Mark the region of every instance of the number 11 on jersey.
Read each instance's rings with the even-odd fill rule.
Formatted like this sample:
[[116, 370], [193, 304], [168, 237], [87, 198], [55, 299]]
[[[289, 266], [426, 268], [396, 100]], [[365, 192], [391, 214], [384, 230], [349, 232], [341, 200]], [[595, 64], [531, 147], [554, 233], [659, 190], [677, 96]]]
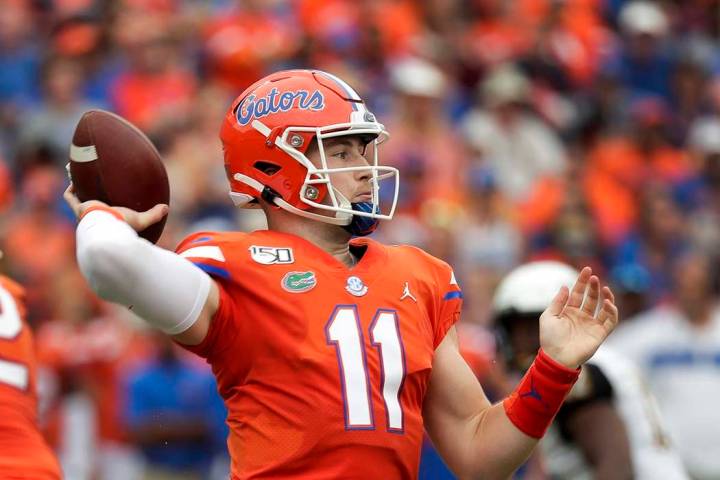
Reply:
[[[371, 397], [371, 387], [367, 367], [367, 357], [359, 315], [355, 305], [344, 305], [336, 307], [326, 326], [327, 341], [336, 347], [343, 396], [345, 407], [345, 421], [347, 429], [375, 429]], [[369, 329], [371, 343], [377, 349], [381, 367], [381, 386], [386, 412], [388, 432], [403, 433], [403, 413], [400, 401], [400, 396], [406, 372], [404, 350], [398, 324], [397, 312], [390, 310], [378, 309]]]

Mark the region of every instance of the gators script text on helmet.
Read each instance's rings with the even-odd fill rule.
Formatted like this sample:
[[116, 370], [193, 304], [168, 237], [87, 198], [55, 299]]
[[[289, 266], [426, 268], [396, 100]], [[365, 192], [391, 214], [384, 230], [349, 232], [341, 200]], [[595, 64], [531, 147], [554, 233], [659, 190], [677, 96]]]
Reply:
[[[377, 145], [389, 137], [383, 125], [378, 122], [355, 91], [336, 76], [318, 70], [289, 70], [274, 73], [253, 84], [234, 101], [224, 120], [220, 135], [223, 145], [226, 172], [230, 183], [230, 195], [236, 205], [246, 207], [257, 207], [260, 197], [288, 211], [312, 219], [338, 225], [350, 225], [353, 215], [375, 219], [391, 219], [397, 202], [399, 179], [397, 168], [378, 165]], [[328, 168], [322, 140], [345, 135], [360, 135], [373, 144], [372, 157], [366, 166]], [[331, 174], [349, 171], [369, 171], [372, 197], [370, 208], [357, 209], [332, 185]], [[384, 179], [394, 180], [394, 192], [391, 206], [385, 209], [380, 208], [380, 182]], [[314, 165], [305, 155], [314, 138], [317, 142], [321, 165]], [[312, 208], [329, 211], [328, 216], [313, 212]]]

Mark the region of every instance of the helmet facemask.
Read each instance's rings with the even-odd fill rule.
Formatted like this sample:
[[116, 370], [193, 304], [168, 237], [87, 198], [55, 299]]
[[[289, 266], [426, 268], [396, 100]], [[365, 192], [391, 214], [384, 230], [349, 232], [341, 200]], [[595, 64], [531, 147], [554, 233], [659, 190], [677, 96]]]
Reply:
[[[366, 227], [383, 219], [391, 219], [396, 208], [399, 185], [399, 171], [393, 167], [378, 165], [378, 146], [389, 137], [383, 126], [375, 121], [373, 115], [366, 111], [362, 119], [352, 118], [351, 122], [320, 127], [288, 127], [274, 139], [274, 145], [303, 166], [307, 172], [299, 192], [300, 201], [312, 208], [335, 213], [332, 215], [325, 215], [295, 207], [277, 194], [272, 198], [272, 202], [281, 208], [301, 216], [326, 223], [344, 226], [352, 225], [354, 217], [366, 226], [357, 229], [353, 228], [353, 234], [362, 235]], [[372, 139], [366, 144], [369, 165], [348, 167], [329, 168], [324, 140], [349, 135], [366, 136]], [[360, 204], [353, 204], [333, 186], [331, 175], [338, 173], [367, 171], [370, 175], [371, 200]], [[316, 139], [320, 165], [315, 165], [300, 149], [308, 137]], [[392, 186], [391, 203], [384, 211], [381, 205], [381, 181], [385, 181], [384, 185]], [[242, 182], [261, 192], [266, 191], [265, 187], [256, 180], [238, 173], [234, 175], [235, 180]], [[267, 138], [271, 138], [271, 129], [258, 120], [254, 120], [251, 126]]]

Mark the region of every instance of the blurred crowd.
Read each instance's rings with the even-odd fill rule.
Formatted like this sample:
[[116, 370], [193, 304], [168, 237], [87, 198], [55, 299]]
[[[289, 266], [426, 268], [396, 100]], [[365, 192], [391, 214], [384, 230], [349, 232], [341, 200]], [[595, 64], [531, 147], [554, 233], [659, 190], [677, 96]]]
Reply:
[[212, 376], [206, 367], [147, 330], [129, 313], [99, 302], [89, 291], [74, 262], [74, 220], [62, 201], [68, 149], [76, 122], [87, 109], [104, 108], [124, 116], [145, 131], [161, 151], [170, 177], [171, 203], [168, 225], [159, 244], [171, 250], [185, 234], [200, 230], [250, 230], [264, 227], [262, 215], [231, 207], [217, 132], [230, 100], [262, 75], [281, 68], [318, 68], [338, 75], [357, 89], [392, 136], [380, 149], [381, 162], [401, 168], [399, 212], [375, 234], [380, 241], [417, 244], [454, 265], [465, 294], [465, 310], [460, 331], [464, 350], [480, 379], [492, 376], [496, 347], [488, 308], [495, 284], [509, 269], [528, 259], [553, 258], [576, 266], [591, 265], [616, 291], [623, 323], [616, 344], [644, 368], [678, 448], [694, 478], [720, 478], [720, 440], [705, 409], [720, 393], [720, 315], [713, 306], [719, 295], [720, 235], [720, 4], [715, 0], [70, 0], [2, 0], [0, 11], [0, 211], [2, 270], [29, 288], [29, 312], [44, 369], [44, 425], [70, 479], [128, 479], [145, 469], [145, 478], [222, 478], [225, 473], [223, 408], [216, 398]]

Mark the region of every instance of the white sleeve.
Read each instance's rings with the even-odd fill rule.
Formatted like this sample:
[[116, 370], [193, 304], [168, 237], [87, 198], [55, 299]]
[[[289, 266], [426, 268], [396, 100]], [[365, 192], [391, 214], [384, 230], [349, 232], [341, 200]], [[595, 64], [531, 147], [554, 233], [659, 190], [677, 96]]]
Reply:
[[86, 214], [77, 226], [77, 258], [80, 269], [94, 291], [105, 300], [131, 307], [134, 312], [154, 327], [170, 335], [179, 334], [191, 327], [197, 319], [209, 294], [211, 278], [189, 261], [174, 253], [156, 246], [141, 237], [126, 223], [106, 211], [97, 210]]

